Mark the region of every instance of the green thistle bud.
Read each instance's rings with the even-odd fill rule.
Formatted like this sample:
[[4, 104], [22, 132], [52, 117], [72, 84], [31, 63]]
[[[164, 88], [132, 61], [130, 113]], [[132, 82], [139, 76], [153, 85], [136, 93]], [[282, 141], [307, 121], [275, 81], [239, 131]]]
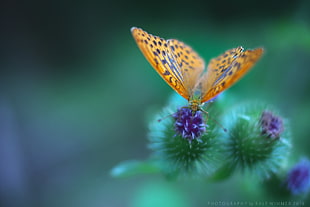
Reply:
[[[214, 125], [208, 126], [203, 113], [199, 111], [193, 114], [189, 113], [189, 108], [184, 107], [187, 103], [174, 95], [161, 115], [157, 115], [150, 125], [150, 134], [149, 132], [150, 147], [154, 152], [154, 158], [162, 162], [163, 172], [169, 176], [174, 176], [178, 177], [183, 176], [189, 177], [194, 177], [211, 174], [215, 169], [216, 171], [221, 155], [219, 142], [216, 137]], [[158, 122], [164, 115], [170, 114], [173, 112], [172, 116], [165, 118]]]
[[227, 161], [233, 170], [233, 168], [254, 172], [263, 178], [269, 177], [271, 173], [276, 173], [285, 163], [290, 146], [289, 128], [286, 121], [279, 116], [276, 112], [265, 105], [249, 103], [250, 104], [240, 104], [229, 113], [224, 116], [223, 125], [228, 128], [228, 132], [223, 134], [225, 142], [225, 147], [228, 154], [227, 157]]

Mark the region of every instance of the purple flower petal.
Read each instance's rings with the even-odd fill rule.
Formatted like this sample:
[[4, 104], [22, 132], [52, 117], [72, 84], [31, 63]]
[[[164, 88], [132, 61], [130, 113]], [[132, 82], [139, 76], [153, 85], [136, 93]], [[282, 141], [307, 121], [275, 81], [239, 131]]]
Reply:
[[175, 125], [174, 123], [176, 133], [182, 136], [182, 137], [191, 141], [194, 139], [199, 138], [206, 130], [206, 126], [207, 126], [203, 121], [202, 113], [199, 111], [193, 113], [191, 109], [186, 107], [183, 107], [179, 109], [178, 110], [173, 116], [175, 120]]
[[264, 111], [262, 114], [260, 121], [260, 122], [262, 129], [262, 134], [265, 135], [266, 135], [271, 138], [279, 138], [284, 129], [283, 124], [281, 117], [276, 116], [272, 113], [269, 111]]
[[300, 194], [305, 193], [308, 191], [309, 191], [310, 185], [310, 162], [308, 159], [304, 159], [302, 160], [294, 166], [288, 174], [286, 182], [287, 183], [287, 187], [291, 192], [292, 194], [296, 195]]

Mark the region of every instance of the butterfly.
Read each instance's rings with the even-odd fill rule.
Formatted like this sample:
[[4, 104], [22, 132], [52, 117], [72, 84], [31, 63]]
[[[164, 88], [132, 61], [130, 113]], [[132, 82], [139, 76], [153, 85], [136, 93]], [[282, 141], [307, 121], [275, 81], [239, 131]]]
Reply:
[[175, 39], [170, 39], [166, 40], [157, 36], [151, 35], [139, 28], [133, 27], [131, 29], [133, 37], [144, 56], [163, 79], [179, 94], [183, 97], [188, 100], [190, 109], [194, 112], [201, 110], [201, 105], [217, 96], [217, 95], [231, 86], [247, 73], [252, 66], [259, 60], [263, 53], [263, 48], [258, 48], [251, 50], [244, 50], [241, 46], [228, 50], [224, 53], [216, 58], [211, 59], [206, 69], [204, 61], [191, 47], [180, 41]]

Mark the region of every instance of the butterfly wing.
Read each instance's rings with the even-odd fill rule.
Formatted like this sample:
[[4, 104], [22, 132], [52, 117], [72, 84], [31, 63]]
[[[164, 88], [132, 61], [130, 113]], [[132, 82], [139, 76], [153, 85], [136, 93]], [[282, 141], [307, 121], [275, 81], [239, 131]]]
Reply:
[[204, 66], [203, 60], [188, 46], [181, 42], [177, 40], [172, 39], [167, 41], [162, 38], [149, 34], [141, 29], [134, 27], [131, 30], [134, 38], [137, 44], [144, 55], [153, 67], [164, 80], [178, 93], [185, 98], [189, 99], [194, 87], [194, 82], [197, 82], [198, 77], [197, 73], [202, 71]]
[[139, 28], [132, 27], [131, 31], [133, 36], [138, 46], [146, 58], [152, 66], [165, 81], [178, 93], [182, 96], [187, 99], [189, 95], [188, 92], [183, 84], [183, 78], [179, 67], [174, 58], [169, 55], [170, 52], [167, 41], [159, 37], [151, 35]]
[[259, 59], [263, 53], [263, 49], [259, 48], [252, 50], [248, 50], [244, 51], [242, 47], [238, 47], [227, 51], [223, 54], [218, 57], [211, 60], [208, 66], [207, 72], [202, 76], [198, 83], [200, 84], [200, 89], [202, 94], [202, 98], [201, 102], [205, 102], [213, 98], [218, 94], [231, 86], [243, 76]]
[[186, 89], [189, 93], [189, 97], [191, 97], [194, 92], [194, 89], [197, 82], [200, 76], [204, 69], [205, 65], [204, 61], [191, 47], [187, 45], [182, 42], [175, 39], [170, 39], [167, 41], [172, 54], [180, 68], [183, 79], [184, 85]]

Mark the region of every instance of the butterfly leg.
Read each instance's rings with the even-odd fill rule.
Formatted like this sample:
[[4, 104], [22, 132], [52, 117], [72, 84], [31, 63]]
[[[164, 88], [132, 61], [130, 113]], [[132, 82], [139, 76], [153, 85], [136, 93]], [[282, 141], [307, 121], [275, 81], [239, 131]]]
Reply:
[[209, 118], [209, 113], [205, 110], [202, 108], [198, 109], [203, 112], [206, 116], [206, 124]]
[[[199, 109], [204, 113], [205, 113], [207, 118], [206, 119], [206, 123], [209, 118], [219, 126], [226, 132], [228, 131], [225, 127], [224, 128], [222, 124], [221, 124], [216, 120], [210, 117], [208, 112], [201, 108]], [[210, 108], [208, 107], [212, 104], [208, 104], [207, 108]]]

